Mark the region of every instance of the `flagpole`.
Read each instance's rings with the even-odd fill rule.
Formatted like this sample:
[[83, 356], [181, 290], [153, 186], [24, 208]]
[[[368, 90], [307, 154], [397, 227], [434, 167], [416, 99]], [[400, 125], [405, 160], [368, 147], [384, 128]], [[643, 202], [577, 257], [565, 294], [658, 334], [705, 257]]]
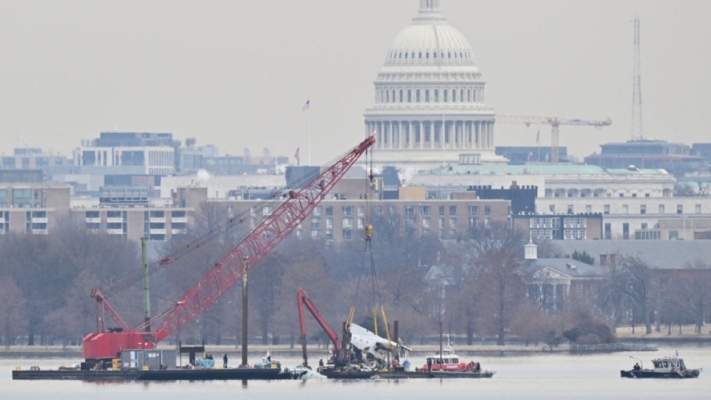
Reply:
[[308, 130], [307, 135], [308, 159], [308, 165], [310, 166], [312, 165], [311, 160], [311, 112], [310, 107], [309, 105], [308, 114]]

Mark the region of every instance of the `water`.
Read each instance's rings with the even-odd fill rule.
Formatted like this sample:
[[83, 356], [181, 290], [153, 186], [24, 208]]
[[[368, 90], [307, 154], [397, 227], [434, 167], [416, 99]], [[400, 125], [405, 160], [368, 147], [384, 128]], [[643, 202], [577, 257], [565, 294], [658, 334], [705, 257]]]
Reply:
[[[628, 356], [632, 355], [642, 359], [645, 367], [651, 367], [651, 358], [673, 354], [675, 349], [662, 347], [658, 352], [627, 352], [587, 355], [549, 354], [515, 357], [477, 357], [485, 369], [493, 369], [497, 373], [492, 379], [450, 380], [350, 381], [346, 382], [317, 379], [302, 381], [251, 381], [245, 384], [239, 381], [185, 382], [144, 382], [98, 383], [71, 381], [12, 381], [10, 372], [17, 365], [27, 368], [33, 364], [45, 369], [77, 363], [75, 359], [0, 359], [0, 399], [19, 399], [26, 400], [56, 398], [78, 400], [99, 399], [106, 400], [134, 398], [166, 399], [201, 398], [243, 398], [256, 396], [262, 399], [312, 400], [316, 398], [329, 400], [370, 399], [488, 399], [622, 399], [711, 399], [711, 348], [689, 347], [679, 348], [679, 354], [690, 368], [707, 368], [698, 379], [670, 380], [641, 380], [619, 378], [619, 370], [631, 368], [635, 361]], [[424, 365], [424, 357], [409, 358], [414, 367]], [[299, 359], [281, 359], [283, 366], [296, 366]]]

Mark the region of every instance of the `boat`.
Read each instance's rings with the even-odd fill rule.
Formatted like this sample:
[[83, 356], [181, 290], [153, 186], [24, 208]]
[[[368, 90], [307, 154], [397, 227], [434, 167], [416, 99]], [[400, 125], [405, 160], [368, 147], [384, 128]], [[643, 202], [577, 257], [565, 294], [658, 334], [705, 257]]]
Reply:
[[459, 356], [455, 352], [449, 336], [447, 336], [447, 345], [440, 351], [435, 354], [426, 357], [426, 363], [420, 368], [416, 368], [416, 372], [454, 373], [466, 373], [491, 374], [493, 377], [494, 371], [481, 371], [481, 363], [472, 361], [468, 363], [461, 361]]
[[652, 360], [654, 367], [653, 369], [646, 369], [640, 364], [641, 360], [631, 357], [639, 361], [631, 370], [620, 370], [621, 377], [626, 378], [664, 378], [668, 379], [697, 378], [703, 369], [691, 369], [687, 368], [682, 358], [675, 356], [664, 357]]

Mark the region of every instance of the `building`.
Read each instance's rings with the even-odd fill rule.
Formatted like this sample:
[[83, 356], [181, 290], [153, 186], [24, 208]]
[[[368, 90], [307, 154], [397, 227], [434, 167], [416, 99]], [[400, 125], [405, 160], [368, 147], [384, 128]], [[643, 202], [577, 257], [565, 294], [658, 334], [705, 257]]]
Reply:
[[[551, 159], [551, 152], [552, 150], [550, 146], [496, 146], [495, 153], [509, 160], [508, 165], [523, 165], [531, 163], [549, 163]], [[567, 147], [559, 147], [559, 162], [563, 164], [570, 162], [567, 152]]]
[[[487, 226], [493, 222], [507, 223], [510, 215], [510, 200], [481, 200], [474, 198], [431, 199], [424, 199], [424, 190], [417, 194], [402, 195], [398, 200], [379, 200], [380, 195], [376, 194], [371, 201], [367, 200], [365, 179], [343, 179], [295, 231], [296, 237], [307, 237], [335, 244], [362, 238], [366, 220], [366, 210], [371, 209], [377, 236], [378, 225], [388, 224], [401, 233], [408, 233], [418, 236], [429, 232], [437, 235], [443, 239], [459, 239], [468, 236], [472, 229], [482, 226]], [[253, 229], [273, 212], [276, 205], [259, 200], [231, 199], [207, 200], [207, 188], [180, 188], [174, 192], [174, 205], [196, 209], [205, 201], [228, 211], [230, 216], [240, 216], [249, 220], [249, 230]]]
[[35, 148], [15, 148], [13, 155], [0, 155], [0, 169], [37, 169], [42, 170], [46, 175], [52, 169], [58, 167], [67, 167], [72, 164], [70, 160], [61, 155], [44, 153], [41, 149]]
[[474, 61], [474, 55], [470, 44], [460, 31], [450, 25], [440, 12], [439, 0], [420, 0], [419, 12], [410, 25], [399, 32], [388, 51], [385, 62], [375, 81], [375, 104], [365, 111], [365, 135], [376, 134], [377, 162], [384, 165], [411, 166], [418, 168], [429, 168], [446, 164], [456, 164], [461, 153], [465, 153], [477, 164], [505, 163], [506, 159], [494, 153], [494, 132], [495, 112], [485, 104], [485, 82]]
[[494, 188], [509, 187], [514, 180], [520, 186], [536, 186], [538, 190], [538, 198], [583, 198], [614, 197], [670, 197], [674, 194], [675, 178], [664, 170], [654, 169], [606, 169], [601, 167], [588, 165], [528, 165], [524, 166], [506, 165], [456, 165], [435, 169], [412, 176], [404, 183], [409, 186], [424, 186], [433, 196], [439, 194], [446, 196], [448, 192], [464, 190], [471, 185], [490, 186]]
[[52, 226], [56, 225], [61, 218], [68, 216], [70, 207], [70, 188], [66, 185], [62, 185], [42, 183], [12, 183], [10, 184], [0, 184], [0, 234], [6, 234], [12, 232], [23, 232], [37, 234], [47, 234]]
[[688, 172], [692, 172], [708, 166], [708, 162], [701, 155], [692, 155], [689, 145], [678, 143], [672, 143], [661, 140], [641, 139], [643, 140], [631, 140], [624, 143], [609, 143], [601, 145], [601, 153], [591, 155], [585, 158], [585, 164], [596, 165], [607, 168], [627, 168], [631, 166], [642, 169], [664, 169], [676, 176], [681, 176]]
[[183, 234], [187, 232], [192, 209], [183, 207], [155, 207], [147, 201], [147, 190], [139, 188], [104, 188], [98, 203], [90, 205], [78, 206], [71, 206], [70, 186], [66, 184], [46, 183], [14, 183], [12, 184], [0, 184], [0, 235], [13, 232], [18, 233], [47, 234], [64, 219], [79, 223], [90, 232], [105, 232], [109, 234], [123, 236], [134, 241], [145, 235], [153, 241], [162, 241], [170, 239], [174, 235]]
[[175, 160], [176, 150], [179, 146], [179, 141], [173, 140], [171, 133], [105, 132], [101, 132], [99, 138], [85, 142], [83, 146], [74, 150], [73, 155], [74, 165], [81, 167], [81, 173], [96, 174], [134, 174], [171, 175], [176, 173], [176, 164]]
[[513, 214], [512, 217], [514, 230], [524, 233], [530, 240], [596, 240], [603, 239], [603, 219], [601, 214], [553, 215], [523, 214]]

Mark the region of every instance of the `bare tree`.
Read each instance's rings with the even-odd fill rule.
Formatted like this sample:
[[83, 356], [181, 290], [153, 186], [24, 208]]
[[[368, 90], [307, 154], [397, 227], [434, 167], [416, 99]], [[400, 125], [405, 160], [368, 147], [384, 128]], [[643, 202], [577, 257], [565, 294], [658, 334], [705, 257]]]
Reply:
[[645, 324], [646, 334], [652, 333], [650, 313], [649, 315], [650, 303], [654, 289], [653, 284], [653, 276], [651, 268], [640, 257], [626, 256], [622, 256], [620, 260], [619, 266], [612, 270], [607, 284], [603, 289], [603, 297], [608, 305], [614, 304], [619, 307], [621, 299], [628, 300], [631, 304], [633, 308], [633, 313], [632, 318], [635, 318], [634, 309], [637, 309], [643, 318]]
[[521, 255], [523, 251], [521, 236], [509, 229], [505, 223], [493, 223], [474, 232], [472, 242], [474, 275], [479, 283], [476, 295], [482, 305], [485, 316], [497, 337], [497, 345], [504, 345], [506, 334], [512, 317], [525, 295], [525, 279]]
[[9, 349], [16, 336], [25, 332], [27, 328], [26, 309], [26, 301], [21, 291], [11, 277], [5, 277], [0, 283], [0, 334], [3, 338], [4, 348]]

